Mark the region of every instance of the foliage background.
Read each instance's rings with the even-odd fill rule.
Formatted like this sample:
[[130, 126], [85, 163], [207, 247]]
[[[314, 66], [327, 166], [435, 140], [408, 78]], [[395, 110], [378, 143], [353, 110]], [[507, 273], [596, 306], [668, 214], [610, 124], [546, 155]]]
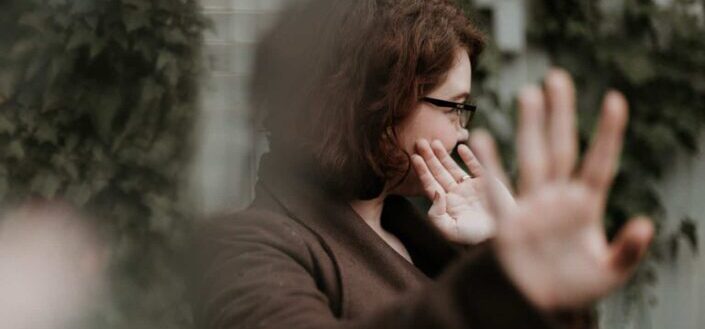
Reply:
[[[191, 322], [183, 300], [183, 286], [175, 272], [175, 256], [188, 228], [191, 206], [177, 194], [184, 179], [192, 148], [189, 132], [194, 131], [202, 29], [207, 25], [195, 0], [4, 0], [0, 5], [0, 207], [8, 206], [32, 198], [64, 198], [85, 209], [111, 243], [114, 305], [103, 305], [90, 324], [102, 328], [185, 327]], [[704, 1], [676, 0], [664, 7], [651, 0], [592, 1], [588, 0], [530, 0], [530, 46], [545, 49], [555, 64], [565, 67], [575, 76], [579, 92], [581, 142], [585, 147], [593, 128], [601, 96], [609, 87], [622, 90], [631, 102], [631, 119], [623, 159], [610, 203], [606, 222], [610, 235], [628, 218], [645, 212], [661, 224], [666, 215], [653, 185], [670, 169], [671, 161], [677, 152], [697, 153], [697, 139], [705, 122], [705, 27], [703, 23]], [[684, 218], [677, 232], [660, 231], [650, 261], [631, 285], [634, 298], [645, 298], [643, 285], [654, 281], [652, 263], [677, 251], [681, 238], [698, 247], [692, 219]], [[480, 65], [475, 93], [485, 96], [493, 110], [512, 117], [513, 110], [499, 105], [497, 87], [488, 82], [498, 71], [505, 56], [491, 44]], [[485, 118], [484, 122], [500, 136], [505, 156], [513, 153], [511, 135]], [[480, 14], [481, 26], [489, 26], [490, 17]], [[458, 0], [471, 9], [473, 0]]]
[[[648, 260], [633, 279], [626, 292], [636, 305], [644, 300], [655, 302], [646, 288], [655, 282], [655, 263], [674, 256], [684, 239], [694, 250], [699, 245], [693, 218], [682, 218], [676, 232], [662, 229], [666, 214], [655, 185], [671, 167], [677, 154], [684, 152], [690, 154], [699, 152], [697, 142], [705, 124], [705, 12], [705, 1], [681, 0], [666, 1], [638, 0], [605, 1], [579, 0], [529, 0], [528, 4], [529, 16], [528, 38], [530, 47], [545, 50], [553, 65], [563, 67], [573, 74], [578, 92], [580, 144], [583, 150], [588, 145], [604, 93], [610, 89], [622, 90], [630, 102], [630, 121], [627, 131], [622, 159], [609, 201], [605, 223], [609, 237], [613, 236], [627, 219], [642, 214], [651, 216], [659, 230]], [[500, 112], [513, 119], [515, 109], [500, 106], [497, 88], [487, 78], [496, 75], [505, 57], [491, 42], [478, 67], [476, 88], [474, 92], [490, 100], [488, 112]], [[510, 167], [516, 174], [512, 135], [486, 117], [477, 124], [494, 131]], [[469, 15], [486, 27], [491, 19], [486, 12], [478, 11], [473, 0], [461, 0]]]
[[195, 124], [202, 32], [206, 24], [196, 0], [13, 0], [0, 2], [0, 165], [0, 207], [8, 207], [33, 199], [62, 199], [84, 210], [111, 246], [112, 302], [97, 306], [94, 318], [88, 319], [87, 325], [103, 328], [161, 328], [186, 327], [191, 318], [184, 301], [184, 286], [176, 273], [179, 248], [188, 229], [190, 206], [178, 196], [192, 149], [190, 134]]

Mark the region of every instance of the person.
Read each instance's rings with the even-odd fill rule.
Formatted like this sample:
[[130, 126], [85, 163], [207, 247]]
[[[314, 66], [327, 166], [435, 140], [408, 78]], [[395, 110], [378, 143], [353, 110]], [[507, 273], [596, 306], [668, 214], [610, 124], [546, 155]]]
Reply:
[[[518, 193], [511, 192], [491, 137], [481, 130], [470, 135], [466, 127], [476, 108], [469, 104], [472, 70], [484, 45], [484, 37], [452, 0], [312, 0], [298, 3], [284, 13], [258, 46], [250, 99], [267, 133], [270, 149], [260, 162], [255, 200], [247, 209], [209, 221], [198, 234], [194, 313], [200, 328], [578, 328], [592, 326], [589, 306], [624, 283], [644, 255], [654, 230], [648, 220], [641, 218], [628, 222], [611, 244], [606, 239], [600, 223], [620, 151], [627, 114], [627, 101], [617, 92], [610, 92], [605, 98], [596, 136], [578, 170], [574, 90], [569, 75], [558, 68], [548, 73], [545, 88], [527, 87], [519, 95], [520, 117], [517, 136], [519, 172]], [[420, 195], [433, 200], [430, 210], [424, 215], [405, 198]], [[455, 148], [469, 170], [465, 172], [449, 155]]]

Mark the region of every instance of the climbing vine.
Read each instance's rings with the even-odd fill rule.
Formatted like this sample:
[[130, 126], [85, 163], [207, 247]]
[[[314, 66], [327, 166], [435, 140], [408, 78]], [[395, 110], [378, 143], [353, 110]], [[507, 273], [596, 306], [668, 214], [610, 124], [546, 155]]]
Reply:
[[190, 223], [189, 207], [179, 195], [192, 149], [190, 135], [195, 123], [202, 34], [206, 22], [195, 0], [11, 0], [0, 2], [0, 151], [0, 208], [36, 199], [59, 200], [85, 210], [110, 244], [112, 305], [103, 306], [91, 323], [93, 327], [107, 328], [186, 327], [191, 319], [184, 298], [184, 286], [176, 273], [176, 254]]

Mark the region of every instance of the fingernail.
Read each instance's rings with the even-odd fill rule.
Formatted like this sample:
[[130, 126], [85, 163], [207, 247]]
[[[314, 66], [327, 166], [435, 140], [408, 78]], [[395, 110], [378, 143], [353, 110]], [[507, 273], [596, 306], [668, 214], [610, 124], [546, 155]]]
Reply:
[[618, 121], [626, 123], [628, 119], [629, 114], [628, 103], [624, 95], [620, 91], [612, 90], [607, 93], [605, 101], [606, 105], [604, 109], [607, 114], [611, 116]]
[[434, 202], [435, 202], [439, 201], [440, 197], [440, 193], [437, 191], [436, 191], [434, 196], [434, 200], [433, 198]]
[[607, 94], [608, 102], [613, 106], [620, 106], [625, 104], [626, 100], [623, 94], [620, 92], [616, 90], [609, 90]]
[[568, 79], [569, 75], [566, 71], [560, 68], [552, 68], [549, 73], [547, 79], [548, 84], [554, 87], [559, 86], [563, 83]]

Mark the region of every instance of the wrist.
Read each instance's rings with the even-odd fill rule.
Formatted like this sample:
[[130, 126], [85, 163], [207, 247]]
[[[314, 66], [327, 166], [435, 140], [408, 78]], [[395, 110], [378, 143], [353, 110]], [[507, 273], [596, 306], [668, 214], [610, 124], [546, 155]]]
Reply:
[[526, 299], [535, 307], [542, 312], [549, 313], [554, 311], [559, 308], [555, 291], [559, 284], [551, 281], [547, 273], [536, 266], [533, 266], [531, 258], [522, 252], [522, 249], [526, 249], [526, 246], [518, 246], [515, 248], [504, 243], [499, 239], [494, 240], [494, 248], [497, 256], [497, 260], [509, 280]]

